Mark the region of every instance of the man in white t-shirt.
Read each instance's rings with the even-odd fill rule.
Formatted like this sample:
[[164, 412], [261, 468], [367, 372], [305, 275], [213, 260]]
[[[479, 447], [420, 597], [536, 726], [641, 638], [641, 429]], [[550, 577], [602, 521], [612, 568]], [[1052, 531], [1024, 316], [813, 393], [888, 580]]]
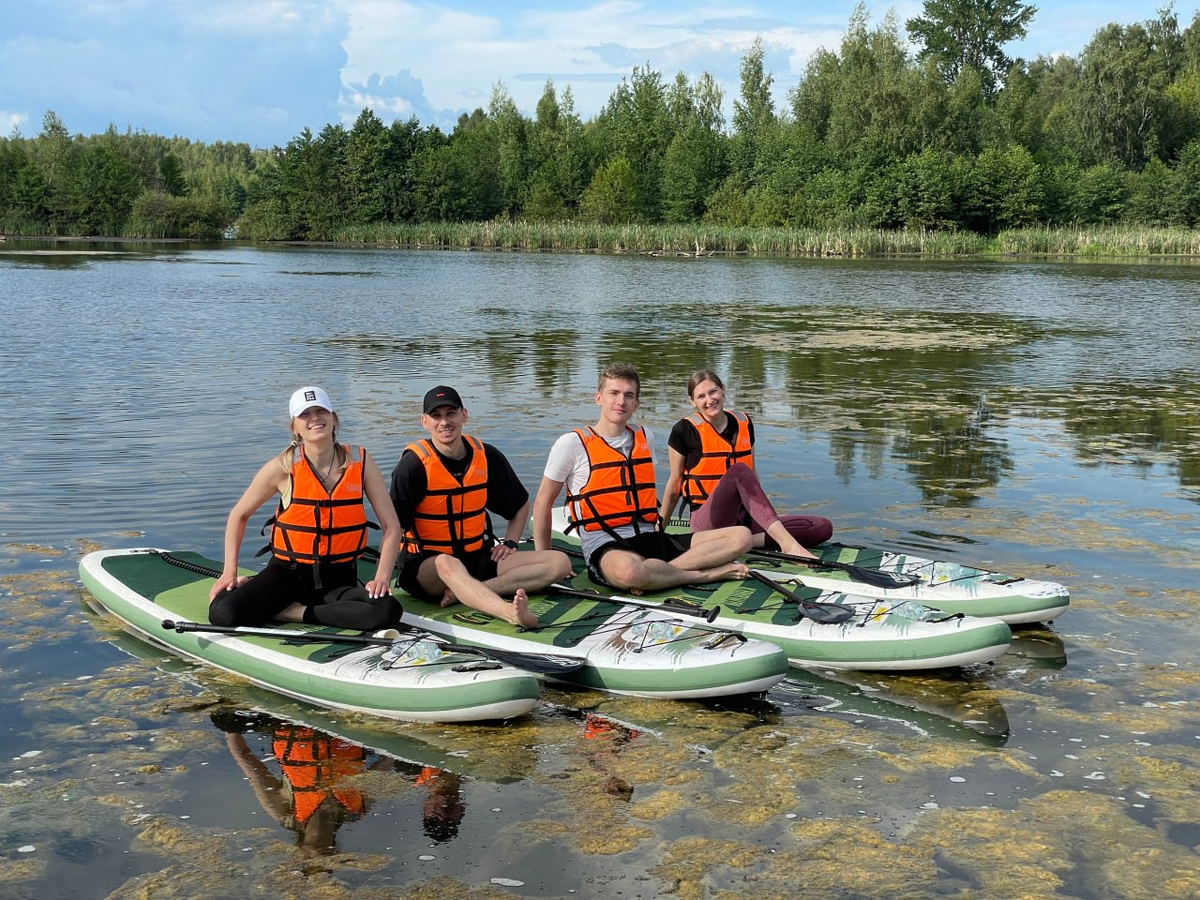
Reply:
[[551, 510], [565, 485], [572, 526], [579, 534], [590, 577], [599, 583], [636, 592], [657, 590], [687, 583], [701, 583], [747, 576], [748, 568], [735, 560], [751, 548], [752, 537], [748, 528], [736, 526], [685, 535], [668, 535], [660, 529], [653, 462], [653, 435], [647, 428], [627, 424], [639, 405], [640, 379], [635, 366], [613, 363], [600, 374], [595, 400], [600, 409], [600, 419], [591, 428], [580, 428], [561, 436], [551, 449], [534, 505], [534, 538], [536, 550], [551, 550]]

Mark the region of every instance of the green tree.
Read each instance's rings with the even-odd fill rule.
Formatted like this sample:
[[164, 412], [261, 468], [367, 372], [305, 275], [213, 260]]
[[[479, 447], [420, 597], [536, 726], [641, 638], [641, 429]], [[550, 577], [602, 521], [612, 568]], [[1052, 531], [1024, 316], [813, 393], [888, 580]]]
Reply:
[[81, 234], [91, 235], [122, 236], [134, 202], [142, 189], [114, 129], [110, 126], [105, 135], [88, 141], [81, 150], [77, 169], [70, 194], [70, 203], [74, 221]]
[[1179, 72], [1184, 51], [1174, 15], [1168, 9], [1162, 11], [1157, 20], [1126, 26], [1111, 24], [1099, 30], [1082, 53], [1080, 90], [1077, 95], [1078, 113], [1090, 160], [1096, 162], [1117, 162], [1129, 168], [1140, 169], [1151, 156], [1169, 160], [1175, 149], [1166, 144], [1170, 130], [1168, 89]]
[[1200, 226], [1200, 137], [1190, 142], [1181, 152], [1173, 173], [1171, 207], [1176, 210], [1183, 224], [1192, 227]]
[[516, 216], [521, 212], [528, 189], [529, 165], [527, 142], [527, 122], [521, 115], [511, 96], [502, 84], [497, 83], [493, 89], [489, 111], [489, 115], [495, 132], [499, 200], [501, 210], [510, 216]]
[[161, 159], [159, 163], [159, 174], [164, 192], [171, 196], [178, 197], [186, 196], [189, 191], [187, 182], [183, 175], [182, 168], [179, 158], [172, 152], [168, 151]]
[[[630, 80], [618, 85], [596, 122], [595, 133], [601, 157], [608, 163], [622, 156], [632, 175], [634, 188], [634, 219], [638, 221], [658, 221], [661, 215], [660, 196], [663, 163], [666, 151], [673, 137], [666, 100], [666, 90], [660, 73], [647, 67], [634, 67]], [[588, 192], [601, 173], [598, 169]]]
[[386, 221], [389, 211], [389, 194], [392, 189], [393, 172], [390, 158], [391, 142], [387, 127], [371, 109], [365, 107], [359, 115], [349, 133], [345, 149], [345, 162], [348, 220], [358, 223], [370, 223]]
[[1178, 195], [1174, 189], [1173, 172], [1161, 161], [1153, 157], [1139, 173], [1130, 173], [1128, 195], [1123, 212], [1123, 218], [1131, 223], [1156, 226], [1164, 226], [1182, 223], [1182, 215], [1177, 205]]
[[924, 0], [923, 9], [924, 15], [907, 20], [906, 28], [912, 40], [919, 45], [918, 59], [932, 59], [947, 83], [954, 83], [965, 69], [973, 69], [979, 73], [985, 94], [992, 96], [1013, 63], [1002, 48], [1012, 41], [1025, 37], [1028, 25], [1036, 14], [1036, 7], [1013, 0]]
[[1043, 190], [1041, 173], [1037, 164], [1025, 148], [1014, 145], [1004, 147], [989, 147], [974, 160], [962, 203], [965, 214], [964, 224], [975, 231], [989, 233], [1003, 229], [1029, 226], [1037, 223], [1043, 215]]
[[720, 112], [722, 93], [712, 76], [706, 73], [693, 84], [688, 84], [682, 74], [676, 78], [668, 107], [676, 131], [664, 157], [662, 181], [662, 214], [667, 221], [678, 222], [696, 221], [704, 215], [706, 198], [714, 192], [727, 173], [727, 159], [724, 136], [721, 132], [723, 118]]
[[753, 182], [760, 155], [760, 150], [776, 120], [771, 94], [773, 79], [764, 69], [765, 53], [760, 36], [756, 38], [751, 47], [742, 58], [740, 69], [740, 97], [734, 100], [732, 124], [734, 134], [731, 142], [730, 155], [734, 170], [743, 173]]
[[597, 171], [582, 198], [580, 213], [585, 220], [603, 224], [616, 224], [635, 220], [638, 212], [638, 197], [637, 178], [634, 169], [622, 154], [604, 163]]

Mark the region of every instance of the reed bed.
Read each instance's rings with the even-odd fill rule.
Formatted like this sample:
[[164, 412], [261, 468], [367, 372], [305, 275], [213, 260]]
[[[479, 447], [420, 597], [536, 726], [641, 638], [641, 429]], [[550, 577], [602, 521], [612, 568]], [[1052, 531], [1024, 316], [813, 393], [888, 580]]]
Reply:
[[701, 224], [605, 224], [498, 220], [491, 222], [347, 225], [332, 236], [335, 243], [403, 248], [476, 250], [511, 252], [575, 252], [694, 256], [729, 255], [856, 257], [917, 255], [932, 256], [1070, 256], [1094, 258], [1122, 258], [1168, 256], [1200, 256], [1200, 230], [1135, 226], [1100, 226], [1072, 228], [1028, 228], [1005, 231], [993, 237], [964, 232], [905, 229], [748, 227]]

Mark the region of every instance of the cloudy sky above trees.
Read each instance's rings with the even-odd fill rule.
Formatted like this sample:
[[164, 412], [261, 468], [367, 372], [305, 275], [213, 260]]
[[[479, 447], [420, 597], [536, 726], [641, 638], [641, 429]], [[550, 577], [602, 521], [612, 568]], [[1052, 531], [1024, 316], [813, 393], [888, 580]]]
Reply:
[[[45, 111], [55, 110], [72, 133], [96, 134], [109, 126], [206, 141], [244, 141], [261, 148], [284, 144], [307, 126], [316, 131], [332, 121], [351, 124], [364, 107], [371, 107], [386, 122], [411, 116], [449, 130], [460, 113], [488, 104], [494, 85], [502, 84], [523, 112], [530, 115], [549, 78], [560, 93], [570, 85], [581, 118], [592, 118], [634, 66], [649, 66], [670, 79], [681, 70], [691, 79], [707, 71], [722, 83], [728, 101], [737, 95], [739, 61], [759, 35], [780, 106], [815, 49], [836, 50], [855, 6], [854, 0], [616, 0], [521, 2], [368, 0], [23, 0], [6, 5], [0, 30], [0, 125], [5, 135], [17, 127], [26, 137], [38, 134]], [[1025, 40], [1005, 48], [1010, 56], [1078, 55], [1101, 26], [1153, 20], [1166, 0], [1033, 0], [1038, 10]], [[873, 28], [892, 10], [903, 34], [904, 20], [922, 13], [922, 2], [865, 2]], [[1181, 29], [1196, 15], [1196, 3], [1175, 5]]]

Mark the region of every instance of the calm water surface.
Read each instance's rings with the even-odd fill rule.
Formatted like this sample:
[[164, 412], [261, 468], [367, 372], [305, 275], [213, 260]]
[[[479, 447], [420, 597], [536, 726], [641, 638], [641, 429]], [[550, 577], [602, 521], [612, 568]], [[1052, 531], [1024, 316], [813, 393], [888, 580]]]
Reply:
[[[0, 647], [0, 896], [13, 898], [183, 896], [399, 896], [845, 897], [1010, 896], [1082, 898], [1200, 896], [1200, 683], [1197, 503], [1200, 499], [1200, 266], [1174, 263], [774, 260], [42, 244], [0, 244], [0, 363], [8, 416], [0, 496], [0, 590], [6, 639]], [[779, 507], [829, 515], [843, 540], [899, 545], [1068, 584], [1073, 606], [1051, 627], [1020, 630], [1011, 652], [989, 666], [916, 677], [801, 672], [764, 697], [729, 705], [675, 704], [552, 691], [533, 717], [505, 726], [387, 726], [307, 710], [163, 656], [89, 610], [74, 570], [81, 552], [104, 545], [191, 548], [219, 558], [224, 518], [256, 468], [287, 441], [286, 397], [299, 383], [322, 383], [338, 404], [345, 437], [368, 446], [388, 473], [405, 442], [419, 435], [419, 398], [434, 383], [453, 383], [468, 402], [472, 432], [503, 447], [532, 491], [553, 438], [594, 416], [595, 372], [614, 358], [638, 363], [645, 383], [640, 419], [664, 438], [685, 407], [686, 375], [705, 364], [727, 375], [731, 402], [757, 419], [760, 471]], [[282, 792], [270, 742], [297, 719], [357, 744], [356, 806], [299, 835], [275, 803]], [[237, 763], [247, 756], [269, 761], [258, 773]]]

